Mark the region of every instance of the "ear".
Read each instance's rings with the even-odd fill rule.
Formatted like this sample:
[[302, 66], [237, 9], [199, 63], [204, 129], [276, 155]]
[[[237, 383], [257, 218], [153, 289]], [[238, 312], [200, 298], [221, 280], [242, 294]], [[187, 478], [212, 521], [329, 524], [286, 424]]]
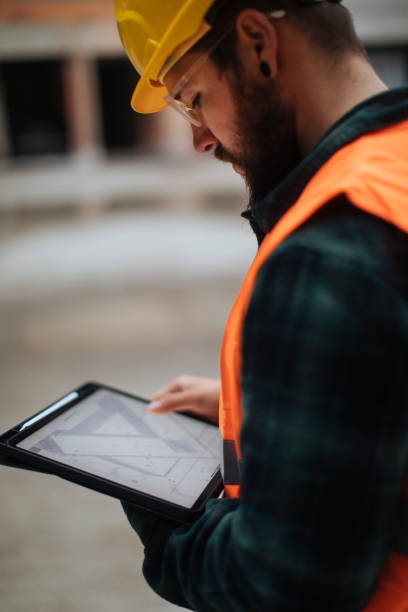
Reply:
[[249, 74], [264, 79], [261, 72], [260, 68], [261, 62], [266, 62], [270, 70], [270, 77], [273, 78], [278, 74], [278, 38], [275, 24], [262, 12], [252, 9], [245, 9], [236, 17], [236, 30], [237, 44], [236, 51], [238, 56], [245, 71]]

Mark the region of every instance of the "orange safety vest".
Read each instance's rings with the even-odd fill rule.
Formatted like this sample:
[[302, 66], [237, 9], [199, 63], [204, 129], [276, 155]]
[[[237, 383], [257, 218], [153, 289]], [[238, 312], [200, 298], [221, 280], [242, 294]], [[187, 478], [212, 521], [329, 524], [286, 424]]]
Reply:
[[[374, 215], [408, 233], [408, 119], [395, 125], [363, 136], [342, 148], [331, 157], [313, 177], [295, 203], [265, 237], [244, 280], [228, 318], [221, 349], [220, 429], [223, 442], [225, 493], [227, 497], [240, 497], [238, 462], [241, 458], [239, 443], [242, 416], [241, 409], [241, 387], [240, 382], [242, 355], [241, 343], [244, 320], [259, 271], [276, 247], [328, 202], [343, 193], [350, 203], [369, 214]], [[408, 612], [408, 557], [392, 551], [385, 567], [381, 573], [377, 587], [364, 612]]]

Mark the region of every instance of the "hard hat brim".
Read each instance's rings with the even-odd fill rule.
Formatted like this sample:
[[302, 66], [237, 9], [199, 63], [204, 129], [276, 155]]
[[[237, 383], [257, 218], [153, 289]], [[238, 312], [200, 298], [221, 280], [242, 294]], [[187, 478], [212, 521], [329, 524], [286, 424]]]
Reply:
[[168, 92], [164, 84], [153, 87], [150, 83], [150, 79], [146, 74], [146, 70], [144, 74], [139, 80], [136, 86], [131, 99], [131, 106], [134, 111], [141, 113], [152, 113], [157, 112], [166, 108], [167, 104], [164, 99]]

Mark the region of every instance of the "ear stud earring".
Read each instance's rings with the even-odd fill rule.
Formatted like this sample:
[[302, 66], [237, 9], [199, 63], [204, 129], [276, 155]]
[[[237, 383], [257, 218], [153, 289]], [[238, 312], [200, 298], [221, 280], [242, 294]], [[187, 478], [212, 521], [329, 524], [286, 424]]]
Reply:
[[267, 78], [268, 78], [271, 76], [271, 72], [270, 67], [268, 63], [264, 61], [261, 61], [259, 65], [260, 72]]

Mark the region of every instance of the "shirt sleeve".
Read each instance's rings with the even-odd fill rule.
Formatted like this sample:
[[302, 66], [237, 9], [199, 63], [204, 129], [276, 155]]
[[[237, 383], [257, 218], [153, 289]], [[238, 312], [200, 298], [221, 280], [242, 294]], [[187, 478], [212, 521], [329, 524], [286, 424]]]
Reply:
[[400, 394], [406, 361], [407, 327], [406, 305], [397, 290], [369, 270], [350, 261], [303, 247], [285, 248], [270, 257], [259, 274], [244, 324], [242, 386], [243, 420], [241, 436], [242, 466], [241, 500], [210, 500], [202, 517], [190, 527], [178, 526], [125, 504], [130, 523], [141, 534], [145, 547], [144, 576], [159, 594], [173, 603], [201, 611], [358, 612], [365, 606], [375, 586], [376, 579], [388, 556], [391, 531], [407, 464], [407, 397]]

